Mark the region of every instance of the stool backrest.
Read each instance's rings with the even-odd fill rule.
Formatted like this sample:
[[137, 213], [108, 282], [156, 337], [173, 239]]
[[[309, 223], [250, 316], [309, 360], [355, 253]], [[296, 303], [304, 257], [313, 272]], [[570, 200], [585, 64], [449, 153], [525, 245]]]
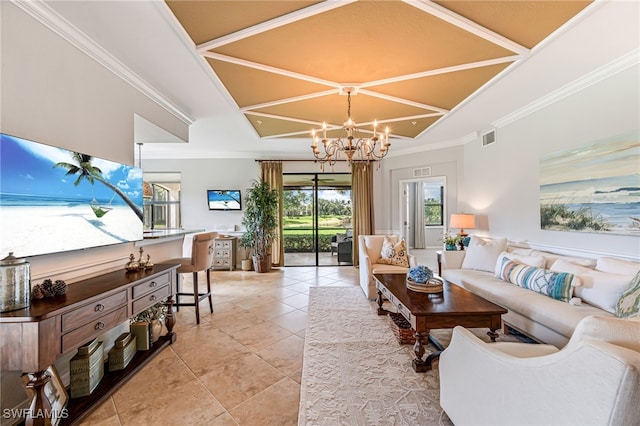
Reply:
[[210, 232], [208, 233], [202, 233], [194, 235], [192, 245], [191, 263], [195, 271], [204, 271], [210, 268], [213, 260], [214, 250], [214, 240], [218, 234], [217, 232]]

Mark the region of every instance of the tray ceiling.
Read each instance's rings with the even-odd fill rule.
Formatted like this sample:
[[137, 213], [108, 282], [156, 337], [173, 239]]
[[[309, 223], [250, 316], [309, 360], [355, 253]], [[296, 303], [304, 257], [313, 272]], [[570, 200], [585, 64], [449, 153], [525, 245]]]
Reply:
[[290, 1], [179, 1], [165, 2], [193, 42], [198, 53], [204, 57], [222, 87], [262, 138], [310, 137], [310, 131], [327, 122], [329, 137], [336, 137], [347, 116], [347, 102], [344, 87], [353, 87], [351, 114], [355, 122], [365, 130], [376, 118], [383, 128], [388, 125], [392, 138], [415, 139], [512, 64], [530, 54], [532, 49], [588, 5], [590, 1]]

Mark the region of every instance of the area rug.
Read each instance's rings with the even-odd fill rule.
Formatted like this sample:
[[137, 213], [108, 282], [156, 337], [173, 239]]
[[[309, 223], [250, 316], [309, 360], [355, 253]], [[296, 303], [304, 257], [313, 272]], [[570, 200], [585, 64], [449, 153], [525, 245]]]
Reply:
[[[400, 345], [391, 330], [388, 316], [377, 316], [377, 305], [367, 300], [359, 287], [311, 287], [308, 306], [298, 424], [307, 426], [322, 425], [446, 425], [452, 424], [439, 405], [439, 382], [437, 362], [434, 369], [426, 373], [415, 373], [411, 365], [413, 357], [412, 345]], [[436, 330], [437, 336], [448, 342], [449, 330]], [[427, 345], [427, 351], [435, 350], [433, 346]]]

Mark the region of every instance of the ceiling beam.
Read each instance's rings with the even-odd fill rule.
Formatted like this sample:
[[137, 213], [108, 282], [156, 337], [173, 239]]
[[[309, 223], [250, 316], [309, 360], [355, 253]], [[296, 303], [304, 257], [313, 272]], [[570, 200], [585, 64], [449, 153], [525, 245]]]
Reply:
[[276, 28], [293, 23], [324, 12], [347, 5], [357, 0], [329, 0], [305, 8], [270, 20], [209, 41], [196, 46], [196, 51], [201, 53], [244, 39]]
[[518, 54], [523, 55], [529, 53], [529, 49], [507, 38], [484, 27], [445, 8], [429, 0], [402, 0], [406, 3], [434, 16], [488, 41]]
[[340, 84], [338, 83], [306, 75], [266, 65], [221, 54], [210, 52], [205, 52], [201, 54], [205, 57], [239, 65], [263, 71], [288, 77], [297, 79], [330, 87], [339, 88]]

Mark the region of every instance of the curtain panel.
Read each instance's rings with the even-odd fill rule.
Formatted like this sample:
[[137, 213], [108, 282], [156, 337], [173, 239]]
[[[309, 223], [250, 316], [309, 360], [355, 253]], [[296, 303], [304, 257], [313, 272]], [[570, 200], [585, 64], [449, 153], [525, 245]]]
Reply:
[[277, 266], [284, 266], [284, 254], [283, 229], [283, 189], [282, 166], [282, 161], [261, 161], [261, 179], [269, 184], [270, 188], [278, 191], [278, 218], [277, 216], [278, 227], [276, 231], [277, 237], [272, 243], [271, 257], [272, 265]]
[[352, 205], [353, 227], [353, 248], [352, 252], [353, 258], [353, 266], [359, 266], [359, 260], [358, 235], [371, 235], [375, 233], [374, 226], [373, 185], [373, 169], [371, 164], [352, 162]]

